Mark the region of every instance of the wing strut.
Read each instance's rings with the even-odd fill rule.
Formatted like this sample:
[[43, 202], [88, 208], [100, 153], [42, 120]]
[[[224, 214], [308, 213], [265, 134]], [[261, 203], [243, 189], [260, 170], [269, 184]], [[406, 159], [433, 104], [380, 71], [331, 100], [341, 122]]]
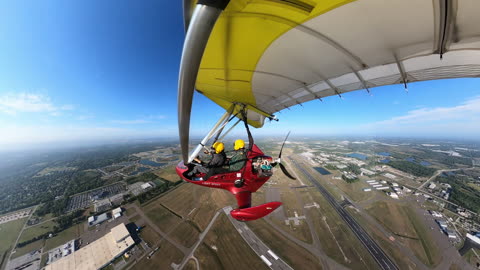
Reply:
[[220, 130], [228, 123], [228, 119], [230, 115], [230, 111], [226, 111], [224, 114], [217, 122], [208, 133], [197, 146], [194, 150], [190, 155], [188, 159], [188, 163], [191, 163], [195, 157], [199, 154], [202, 148], [204, 148], [206, 143]]
[[190, 21], [188, 27], [183, 48], [181, 61], [180, 65], [178, 87], [178, 113], [179, 133], [182, 155], [184, 162], [188, 161], [188, 151], [190, 123], [191, 110], [195, 84], [199, 68], [203, 54], [212, 30], [221, 12], [228, 4], [229, 0], [199, 0], [194, 10]]

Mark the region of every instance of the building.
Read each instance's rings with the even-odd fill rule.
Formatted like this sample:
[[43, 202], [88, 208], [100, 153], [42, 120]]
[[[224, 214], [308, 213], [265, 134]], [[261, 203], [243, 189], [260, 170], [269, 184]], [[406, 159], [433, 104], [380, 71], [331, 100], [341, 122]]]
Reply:
[[378, 187], [382, 187], [384, 185], [380, 184], [376, 184], [372, 186], [376, 188]]
[[363, 190], [364, 192], [368, 192], [372, 190], [371, 188], [364, 188]]
[[435, 189], [436, 188], [436, 184], [434, 183], [430, 183], [428, 187], [428, 189]]
[[89, 226], [93, 226], [99, 224], [100, 224], [109, 219], [107, 213], [103, 213], [103, 214], [96, 216], [92, 216], [88, 218], [88, 222]]
[[386, 194], [395, 199], [399, 199], [398, 195], [396, 193], [392, 192], [389, 192]]
[[395, 179], [398, 178], [394, 175], [389, 173], [385, 173], [384, 176], [390, 179]]
[[146, 190], [153, 187], [150, 183], [145, 183], [141, 185], [141, 188], [145, 190]]
[[112, 215], [114, 219], [118, 218], [122, 216], [122, 209], [119, 207], [112, 210]]
[[123, 223], [111, 229], [109, 233], [86, 246], [77, 250], [70, 255], [62, 258], [46, 266], [44, 270], [61, 270], [65, 269], [78, 270], [92, 270], [101, 269], [117, 258], [134, 245], [134, 242], [125, 225]]
[[94, 211], [98, 213], [99, 212], [103, 212], [111, 208], [113, 206], [108, 198], [106, 199], [100, 200], [95, 202], [94, 205]]
[[51, 264], [56, 261], [60, 259], [69, 255], [73, 254], [73, 252], [77, 249], [76, 240], [71, 240], [71, 241], [58, 247], [53, 249], [48, 252], [48, 258], [46, 264]]
[[442, 214], [435, 211], [431, 211], [429, 212], [433, 215], [432, 216], [439, 218], [443, 217], [443, 215]]
[[127, 185], [127, 189], [131, 192], [133, 196], [137, 196], [145, 192], [149, 189], [153, 188], [156, 185], [152, 182], [149, 182], [147, 183], [139, 181], [128, 186]]
[[124, 194], [122, 193], [114, 195], [110, 197], [109, 198], [109, 199], [112, 205], [116, 205], [117, 206], [121, 204], [124, 200]]
[[370, 183], [377, 182], [377, 180], [368, 180], [365, 182]]
[[387, 186], [381, 186], [383, 187], [378, 187], [375, 189], [380, 190], [385, 190], [390, 188]]
[[446, 230], [447, 226], [447, 223], [443, 220], [436, 220], [437, 224], [438, 223], [442, 230]]
[[457, 236], [454, 231], [450, 230], [446, 230], [446, 235], [447, 233], [448, 238], [452, 239], [456, 239], [457, 237]]
[[392, 182], [392, 186], [394, 187], [398, 187], [399, 186], [398, 183], [394, 182]]
[[480, 245], [480, 233], [476, 232], [478, 233], [472, 232], [472, 234], [468, 233], [466, 235], [467, 238]]
[[368, 176], [376, 174], [374, 172], [367, 169], [361, 168], [360, 167], [361, 172], [365, 175], [369, 175]]

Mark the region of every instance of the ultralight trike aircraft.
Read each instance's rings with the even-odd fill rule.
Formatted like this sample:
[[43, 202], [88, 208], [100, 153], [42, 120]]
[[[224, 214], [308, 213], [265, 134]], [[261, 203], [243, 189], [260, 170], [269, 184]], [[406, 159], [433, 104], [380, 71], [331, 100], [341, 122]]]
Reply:
[[[315, 99], [321, 102], [323, 98], [363, 89], [370, 93], [370, 88], [387, 85], [402, 84], [406, 91], [409, 82], [454, 78], [480, 76], [480, 18], [480, 1], [470, 0], [461, 1], [445, 0], [422, 1], [412, 0], [392, 0], [387, 3], [382, 0], [213, 0], [183, 0], [184, 20], [186, 35], [181, 58], [178, 87], [178, 110], [179, 132], [183, 161], [177, 166], [177, 173], [186, 181], [203, 186], [226, 189], [236, 196], [239, 207], [230, 212], [235, 219], [246, 221], [263, 217], [279, 207], [279, 201], [251, 207], [251, 194], [259, 189], [272, 175], [272, 166], [279, 162], [264, 154], [254, 143], [247, 126], [262, 128], [266, 119], [277, 120], [275, 113]], [[209, 140], [216, 141], [228, 121], [234, 117], [245, 123], [250, 141], [246, 165], [241, 171], [217, 173], [204, 181], [196, 181], [184, 174], [195, 166], [192, 162]], [[189, 156], [189, 127], [193, 95], [196, 90], [225, 109], [226, 113]]]

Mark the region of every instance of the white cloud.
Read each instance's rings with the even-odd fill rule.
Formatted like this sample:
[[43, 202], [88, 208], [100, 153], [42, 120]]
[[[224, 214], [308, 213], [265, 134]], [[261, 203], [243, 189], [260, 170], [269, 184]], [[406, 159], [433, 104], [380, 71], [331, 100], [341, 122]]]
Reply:
[[413, 124], [428, 123], [432, 122], [458, 120], [463, 120], [480, 116], [480, 97], [476, 97], [457, 106], [449, 107], [425, 108], [418, 109], [410, 111], [405, 115], [403, 116], [394, 117], [390, 119], [373, 123], [373, 125], [392, 125]]
[[74, 109], [73, 105], [65, 105], [58, 107], [53, 104], [48, 96], [38, 94], [26, 93], [11, 93], [0, 96], [0, 112], [6, 113], [12, 115], [22, 112], [31, 113], [48, 113], [53, 116], [58, 116], [62, 110], [72, 110]]
[[380, 133], [384, 133], [404, 135], [408, 134], [415, 135], [457, 136], [473, 136], [480, 135], [480, 101], [480, 97], [474, 97], [457, 106], [428, 108], [423, 108], [412, 110], [401, 116], [394, 117], [390, 119], [374, 122], [359, 126], [360, 129], [374, 131]]

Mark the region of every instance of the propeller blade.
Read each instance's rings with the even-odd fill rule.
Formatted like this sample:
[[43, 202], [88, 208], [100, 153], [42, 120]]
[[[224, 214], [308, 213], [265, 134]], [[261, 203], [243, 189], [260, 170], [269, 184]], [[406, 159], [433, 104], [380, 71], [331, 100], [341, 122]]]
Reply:
[[290, 132], [290, 130], [287, 134], [285, 139], [284, 140], [280, 151], [279, 154], [278, 158], [281, 158], [281, 153], [282, 155], [283, 148], [289, 136]]
[[293, 180], [295, 180], [297, 179], [290, 174], [282, 163], [279, 163], [281, 169], [284, 174], [288, 177]]
[[199, 68], [203, 54], [211, 32], [214, 26], [216, 21], [222, 10], [217, 8], [201, 5], [197, 5], [192, 15], [188, 28], [183, 48], [179, 74], [178, 87], [178, 125], [182, 156], [184, 163], [188, 162], [188, 154], [190, 119], [195, 84]]

